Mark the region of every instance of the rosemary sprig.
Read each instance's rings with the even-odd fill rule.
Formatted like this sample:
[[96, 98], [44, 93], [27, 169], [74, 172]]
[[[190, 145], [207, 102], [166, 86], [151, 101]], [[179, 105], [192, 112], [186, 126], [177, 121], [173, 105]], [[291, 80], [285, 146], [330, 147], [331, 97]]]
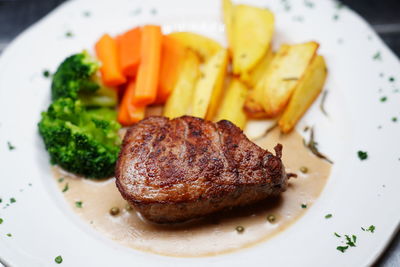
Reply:
[[320, 106], [319, 106], [321, 111], [325, 116], [329, 117], [328, 113], [326, 111], [324, 105], [325, 107], [326, 96], [327, 98], [328, 91], [325, 90], [322, 95], [321, 102], [320, 101]]
[[312, 126], [310, 129], [310, 137], [308, 143], [303, 139], [303, 142], [306, 147], [317, 157], [325, 160], [331, 164], [333, 164], [333, 161], [331, 160], [326, 156], [320, 152], [319, 151], [317, 147], [319, 143], [315, 142], [314, 132], [314, 128]]

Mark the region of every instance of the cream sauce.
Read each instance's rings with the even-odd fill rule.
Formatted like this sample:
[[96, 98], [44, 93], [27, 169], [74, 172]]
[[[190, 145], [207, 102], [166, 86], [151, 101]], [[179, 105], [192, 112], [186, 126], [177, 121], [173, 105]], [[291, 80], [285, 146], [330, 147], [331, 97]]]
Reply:
[[[136, 211], [130, 208], [120, 194], [115, 185], [115, 178], [104, 181], [95, 181], [79, 178], [64, 172], [57, 168], [53, 169], [61, 191], [68, 182], [68, 190], [63, 194], [74, 211], [97, 230], [109, 238], [131, 248], [164, 255], [184, 257], [191, 257], [208, 256], [231, 252], [242, 248], [249, 247], [264, 241], [287, 228], [303, 215], [307, 209], [315, 202], [325, 185], [330, 172], [330, 164], [316, 157], [303, 145], [301, 136], [295, 132], [285, 136], [280, 135], [279, 130], [274, 130], [266, 137], [255, 141], [260, 146], [273, 152], [273, 146], [278, 142], [283, 144], [283, 161], [287, 171], [299, 174], [297, 178], [291, 178], [288, 189], [279, 198], [267, 200], [254, 206], [237, 209], [220, 213], [210, 218], [202, 219], [179, 225], [158, 225], [144, 221]], [[120, 211], [119, 215], [113, 216], [108, 213], [112, 207], [118, 207]], [[244, 227], [244, 232], [239, 233], [234, 229], [239, 225]], [[276, 219], [273, 223], [267, 220], [268, 215], [274, 215]], [[304, 165], [309, 171], [305, 174], [299, 171]], [[75, 204], [80, 201], [83, 203], [81, 208]], [[302, 208], [302, 204], [306, 204], [308, 208]], [[62, 177], [62, 181], [58, 180]]]

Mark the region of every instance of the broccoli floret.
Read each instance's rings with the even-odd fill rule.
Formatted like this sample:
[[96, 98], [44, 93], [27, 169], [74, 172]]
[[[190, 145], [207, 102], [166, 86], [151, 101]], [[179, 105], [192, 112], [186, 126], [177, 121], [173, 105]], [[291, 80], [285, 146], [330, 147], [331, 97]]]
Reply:
[[89, 110], [82, 106], [80, 100], [76, 101], [70, 98], [60, 98], [53, 102], [50, 106], [47, 111], [42, 113], [42, 118], [39, 124], [39, 131], [44, 141], [46, 148], [49, 152], [52, 164], [57, 164], [64, 169], [70, 172], [90, 178], [104, 178], [113, 176], [116, 162], [120, 148], [121, 141], [118, 132], [120, 125], [115, 121], [116, 115], [115, 110], [108, 108], [100, 108]]
[[98, 74], [100, 63], [85, 51], [71, 56], [70, 56], [63, 61], [58, 68], [53, 77], [51, 88], [52, 98], [54, 100], [67, 97], [76, 100], [81, 100], [82, 104], [86, 106], [115, 106], [117, 101], [117, 96], [116, 91], [106, 87], [101, 84]]

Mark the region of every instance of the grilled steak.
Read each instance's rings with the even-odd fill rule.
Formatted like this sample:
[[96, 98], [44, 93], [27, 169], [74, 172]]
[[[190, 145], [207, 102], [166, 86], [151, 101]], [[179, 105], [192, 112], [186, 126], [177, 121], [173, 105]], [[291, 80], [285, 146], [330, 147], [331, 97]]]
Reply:
[[117, 164], [116, 173], [116, 184], [123, 197], [135, 207], [148, 220], [159, 223], [178, 222], [206, 215], [226, 208], [244, 205], [256, 202], [273, 195], [278, 195], [286, 189], [288, 178], [281, 160], [281, 153], [282, 147], [279, 143], [275, 148], [275, 155], [259, 147], [247, 139], [240, 129], [230, 122], [225, 120], [214, 123], [190, 116], [185, 116], [171, 120], [163, 117], [149, 117], [131, 127], [125, 136]]

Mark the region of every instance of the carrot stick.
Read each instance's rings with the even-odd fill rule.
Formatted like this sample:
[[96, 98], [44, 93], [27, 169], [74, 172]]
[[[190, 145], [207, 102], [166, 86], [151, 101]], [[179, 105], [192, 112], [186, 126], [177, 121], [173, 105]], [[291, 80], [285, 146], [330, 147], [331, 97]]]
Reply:
[[162, 35], [160, 26], [151, 25], [147, 25], [142, 27], [141, 50], [141, 54], [140, 63], [137, 76], [137, 80], [136, 89], [132, 100], [134, 105], [143, 106], [153, 103], [156, 99], [160, 65], [161, 47], [162, 39]]
[[96, 53], [98, 57], [102, 64], [100, 69], [102, 76], [103, 83], [108, 86], [117, 86], [126, 82], [126, 79], [121, 72], [119, 68], [118, 59], [118, 55], [116, 41], [109, 35], [105, 33], [98, 41], [95, 46]]
[[132, 29], [117, 37], [117, 44], [119, 55], [119, 62], [122, 73], [126, 76], [132, 77], [136, 75], [140, 60], [140, 50], [141, 28], [137, 27]]
[[168, 36], [163, 36], [162, 41], [161, 65], [160, 69], [159, 82], [157, 96], [156, 100], [156, 104], [161, 104], [165, 103], [176, 83], [180, 69], [180, 64], [182, 63], [185, 56], [185, 47], [179, 42], [172, 38]]
[[124, 126], [128, 126], [133, 124], [139, 121], [144, 118], [145, 114], [145, 106], [136, 106], [132, 104], [132, 99], [134, 95], [136, 84], [134, 79], [130, 80], [125, 91], [125, 93], [120, 104], [118, 114], [118, 122]]

